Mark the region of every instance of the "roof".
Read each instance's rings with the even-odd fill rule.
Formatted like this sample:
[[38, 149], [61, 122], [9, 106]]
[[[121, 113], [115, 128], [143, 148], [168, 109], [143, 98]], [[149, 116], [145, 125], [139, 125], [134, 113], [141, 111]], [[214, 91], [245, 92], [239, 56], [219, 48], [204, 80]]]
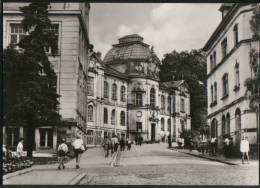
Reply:
[[119, 38], [119, 43], [113, 45], [112, 49], [110, 49], [107, 53], [104, 58], [104, 62], [106, 63], [118, 60], [137, 59], [147, 59], [151, 57], [151, 51], [148, 44], [145, 44], [143, 41], [143, 37], [140, 37], [142, 36], [135, 34], [131, 34], [133, 35], [128, 35], [121, 38]]
[[126, 75], [125, 77], [125, 74], [122, 73], [107, 65], [106, 67], [105, 65], [105, 72], [104, 70], [105, 74], [106, 74], [120, 78], [124, 79], [128, 79]]
[[[224, 17], [220, 23], [211, 36], [203, 48], [204, 51], [208, 51], [209, 49], [213, 44], [217, 37], [219, 37], [219, 36], [224, 29], [228, 24], [233, 17], [232, 16], [234, 15], [241, 5], [236, 3], [237, 4], [233, 4], [226, 16]], [[221, 10], [221, 7], [220, 8]]]

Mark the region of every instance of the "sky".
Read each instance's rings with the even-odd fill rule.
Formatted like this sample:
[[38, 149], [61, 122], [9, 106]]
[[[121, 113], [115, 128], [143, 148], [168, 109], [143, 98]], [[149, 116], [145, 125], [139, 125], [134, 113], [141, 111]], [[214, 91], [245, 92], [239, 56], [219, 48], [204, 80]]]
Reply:
[[218, 10], [221, 4], [209, 3], [208, 4], [202, 3], [120, 3], [91, 3], [90, 16], [90, 41], [94, 46], [94, 50], [102, 53], [102, 59], [110, 48], [111, 50], [113, 44], [117, 44], [120, 37], [135, 33], [140, 35], [144, 38], [144, 42], [154, 46], [154, 51], [161, 60], [164, 54], [169, 53], [175, 50], [179, 52], [182, 51], [202, 48], [221, 21], [221, 14]]

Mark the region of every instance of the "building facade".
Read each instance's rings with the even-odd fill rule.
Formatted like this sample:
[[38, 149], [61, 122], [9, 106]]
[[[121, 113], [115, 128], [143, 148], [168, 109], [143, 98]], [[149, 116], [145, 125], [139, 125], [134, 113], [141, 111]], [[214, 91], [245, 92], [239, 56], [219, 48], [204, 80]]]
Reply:
[[208, 121], [211, 131], [211, 136], [215, 136], [218, 138], [219, 146], [222, 147], [222, 142], [225, 136], [231, 136], [238, 150], [239, 147], [241, 136], [247, 136], [251, 145], [257, 143], [257, 127], [256, 112], [250, 109], [247, 89], [245, 83], [247, 78], [251, 78], [253, 73], [250, 66], [250, 51], [260, 43], [251, 39], [253, 34], [250, 28], [250, 22], [254, 5], [250, 4], [233, 4], [223, 3], [219, 9], [222, 13], [222, 20], [204, 47], [207, 55], [207, 69], [208, 110]]
[[[186, 129], [190, 129], [190, 103], [189, 88], [185, 81], [160, 82], [159, 77], [159, 69], [160, 61], [154, 52], [153, 49], [143, 42], [143, 38], [136, 34], [121, 37], [118, 44], [114, 44], [112, 48], [107, 53], [102, 61], [99, 53], [93, 53], [90, 57], [90, 62], [88, 74], [89, 78], [88, 89], [88, 118], [87, 126], [88, 132], [88, 144], [99, 144], [105, 136], [110, 136], [114, 133], [120, 138], [129, 136], [132, 141], [138, 135], [142, 135], [144, 141], [149, 141], [153, 142], [160, 141], [166, 141], [168, 135], [171, 134], [175, 141], [182, 131]], [[94, 135], [99, 135], [97, 139]]]
[[[63, 126], [58, 128], [57, 126], [38, 126], [35, 131], [35, 139], [36, 151], [44, 150], [45, 151], [51, 151], [56, 150], [57, 143], [61, 137], [66, 137], [69, 141], [75, 137], [75, 134], [82, 134], [86, 131], [87, 107], [86, 103], [87, 99], [87, 78], [89, 41], [89, 13], [90, 7], [89, 3], [50, 3], [48, 10], [49, 18], [52, 23], [51, 27], [46, 29], [53, 30], [57, 36], [58, 50], [55, 57], [49, 56], [49, 60], [52, 64], [57, 76], [57, 93], [61, 96], [59, 99], [59, 112], [62, 118]], [[28, 3], [19, 3], [3, 3], [3, 47], [6, 48], [9, 44], [16, 45], [22, 38], [26, 34], [22, 27], [21, 22], [23, 18], [18, 8], [30, 4]], [[20, 136], [25, 138], [26, 133], [22, 126], [17, 125], [15, 126], [7, 126], [9, 127], [3, 126], [3, 143], [15, 147]], [[46, 49], [48, 55], [50, 49]]]

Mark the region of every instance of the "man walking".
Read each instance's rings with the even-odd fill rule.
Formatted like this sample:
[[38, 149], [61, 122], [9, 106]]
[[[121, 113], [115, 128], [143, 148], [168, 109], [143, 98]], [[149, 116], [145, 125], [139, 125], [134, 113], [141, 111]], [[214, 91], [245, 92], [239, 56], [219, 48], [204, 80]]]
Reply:
[[58, 168], [60, 171], [62, 165], [63, 170], [65, 167], [64, 162], [66, 155], [68, 151], [68, 147], [66, 143], [66, 141], [63, 137], [62, 141], [63, 142], [59, 145], [57, 150], [58, 150], [59, 161], [59, 165]]
[[244, 160], [245, 156], [246, 156], [248, 164], [249, 164], [249, 154], [248, 154], [250, 149], [249, 147], [249, 143], [247, 139], [247, 137], [246, 139], [243, 135], [240, 145], [240, 150], [242, 154], [242, 164], [244, 164]]
[[84, 143], [82, 139], [81, 139], [79, 135], [78, 134], [75, 141], [74, 139], [74, 143], [73, 141], [72, 146], [74, 147], [74, 151], [76, 159], [76, 169], [81, 168], [79, 167], [81, 155], [85, 150]]

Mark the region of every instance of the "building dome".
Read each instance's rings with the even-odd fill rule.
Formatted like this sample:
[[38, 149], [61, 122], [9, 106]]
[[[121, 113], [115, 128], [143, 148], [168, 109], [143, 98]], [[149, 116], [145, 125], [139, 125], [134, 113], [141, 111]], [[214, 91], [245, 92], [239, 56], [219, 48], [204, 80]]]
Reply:
[[112, 49], [110, 49], [106, 55], [105, 54], [104, 61], [105, 63], [109, 63], [115, 61], [127, 60], [136, 59], [141, 59], [139, 60], [145, 59], [149, 59], [151, 56], [151, 50], [149, 49], [149, 45], [145, 44], [143, 41], [143, 37], [140, 37], [142, 36], [135, 34], [131, 34], [133, 35], [128, 35], [121, 38], [119, 38], [119, 42], [118, 44], [114, 44]]

